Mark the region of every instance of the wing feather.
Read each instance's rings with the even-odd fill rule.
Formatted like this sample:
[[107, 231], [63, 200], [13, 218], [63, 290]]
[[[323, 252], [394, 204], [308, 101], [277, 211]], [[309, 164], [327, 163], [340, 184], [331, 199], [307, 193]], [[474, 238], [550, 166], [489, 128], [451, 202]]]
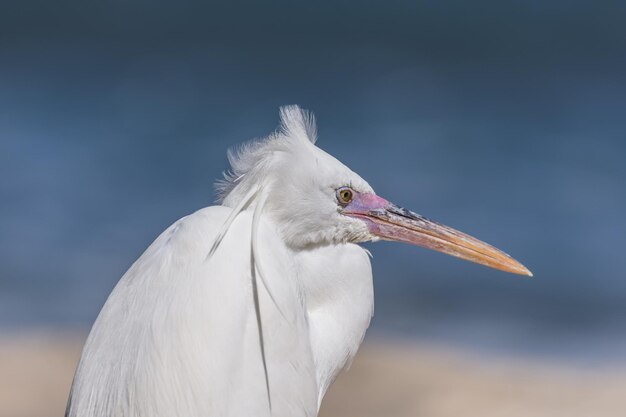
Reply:
[[[203, 209], [176, 222], [161, 234], [121, 279], [105, 304], [93, 327], [84, 349], [74, 380], [67, 413], [70, 417], [161, 417], [182, 416], [191, 417], [230, 416], [316, 416], [318, 391], [302, 295], [289, 251], [267, 222], [260, 220], [258, 255], [263, 263], [266, 283], [287, 318], [277, 310], [263, 286], [258, 287], [258, 305], [264, 337], [267, 374], [264, 369], [252, 286], [251, 247], [252, 214], [245, 210], [236, 218], [211, 257], [206, 256], [231, 209], [219, 206]], [[270, 414], [265, 376], [270, 389], [272, 405]]]

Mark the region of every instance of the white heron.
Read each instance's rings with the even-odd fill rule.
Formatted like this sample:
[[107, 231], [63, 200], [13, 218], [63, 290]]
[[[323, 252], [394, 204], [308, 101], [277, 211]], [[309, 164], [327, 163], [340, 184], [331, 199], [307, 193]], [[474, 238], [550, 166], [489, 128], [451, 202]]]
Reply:
[[395, 240], [426, 247], [501, 270], [527, 275], [532, 273], [508, 255], [476, 239], [401, 208], [376, 195], [366, 181], [315, 145], [316, 131], [313, 116], [296, 106], [282, 107], [280, 128], [267, 138], [250, 143], [228, 154], [232, 170], [218, 186], [222, 204], [202, 209], [175, 222], [160, 235], [122, 277], [104, 305], [88, 337], [73, 382], [66, 414], [72, 417], [155, 417], [316, 416], [324, 394], [340, 371], [351, 361], [362, 341], [373, 312], [372, 274], [368, 252], [357, 244], [368, 241]]

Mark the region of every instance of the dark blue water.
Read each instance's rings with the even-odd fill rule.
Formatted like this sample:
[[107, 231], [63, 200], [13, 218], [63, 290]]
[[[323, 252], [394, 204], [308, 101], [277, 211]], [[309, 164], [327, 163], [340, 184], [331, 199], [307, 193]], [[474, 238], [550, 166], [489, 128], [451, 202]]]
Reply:
[[372, 244], [377, 300], [374, 332], [457, 340], [483, 346], [523, 351], [626, 356], [626, 219], [626, 9], [617, 3], [567, 2], [472, 2], [374, 3], [205, 5], [113, 2], [85, 5], [26, 2], [0, 6], [0, 326], [16, 329], [44, 326], [89, 326], [115, 282], [153, 239], [177, 218], [213, 202], [212, 182], [227, 168], [226, 148], [274, 130], [279, 105], [297, 103], [317, 113], [321, 146], [361, 174], [384, 197], [492, 243], [515, 256], [535, 273], [535, 279], [519, 278], [417, 248], [388, 243]]

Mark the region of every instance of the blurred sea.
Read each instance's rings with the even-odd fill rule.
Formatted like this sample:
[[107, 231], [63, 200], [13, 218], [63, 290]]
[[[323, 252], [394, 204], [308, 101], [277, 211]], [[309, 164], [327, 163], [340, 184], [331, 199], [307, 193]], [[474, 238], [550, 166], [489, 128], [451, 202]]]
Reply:
[[619, 3], [566, 2], [451, 2], [393, 2], [382, 10], [375, 2], [318, 4], [298, 3], [197, 5], [116, 1], [82, 7], [29, 1], [1, 6], [0, 25], [0, 329], [20, 331], [40, 327], [89, 327], [118, 278], [164, 228], [180, 217], [213, 202], [212, 182], [227, 168], [226, 148], [269, 133], [276, 127], [278, 106], [295, 103], [316, 112], [321, 146], [367, 179], [380, 195], [424, 215], [464, 231], [509, 252], [534, 272], [532, 280], [512, 276], [417, 248], [388, 243], [371, 244], [377, 301], [373, 332], [376, 337], [434, 338], [461, 343], [479, 350], [516, 352], [595, 364], [611, 359], [626, 360], [626, 25], [626, 9]]

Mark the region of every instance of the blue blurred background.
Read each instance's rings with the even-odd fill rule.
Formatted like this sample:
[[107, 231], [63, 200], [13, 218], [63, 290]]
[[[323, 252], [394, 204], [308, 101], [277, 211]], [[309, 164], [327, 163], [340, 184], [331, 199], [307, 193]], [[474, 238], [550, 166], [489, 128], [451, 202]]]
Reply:
[[514, 255], [536, 274], [532, 280], [509, 275], [421, 249], [390, 243], [371, 244], [376, 290], [375, 335], [445, 341], [481, 351], [506, 351], [583, 363], [626, 358], [626, 222], [626, 7], [623, 2], [559, 1], [491, 1], [237, 2], [214, 3], [123, 1], [65, 3], [29, 0], [2, 4], [0, 16], [0, 331], [48, 328], [88, 329], [116, 281], [155, 237], [173, 221], [214, 201], [213, 183], [227, 167], [226, 148], [269, 133], [276, 127], [279, 105], [297, 103], [317, 114], [320, 137], [318, 144], [367, 179], [380, 195], [429, 217], [465, 231]]

